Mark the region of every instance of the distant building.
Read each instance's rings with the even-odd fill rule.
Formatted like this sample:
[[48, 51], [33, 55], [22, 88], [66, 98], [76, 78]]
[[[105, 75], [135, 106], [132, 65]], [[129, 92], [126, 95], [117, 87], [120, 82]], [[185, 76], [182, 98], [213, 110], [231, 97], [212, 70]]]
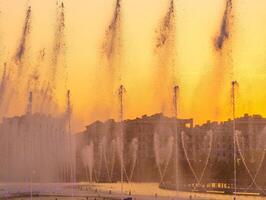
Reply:
[[[138, 119], [124, 121], [123, 125], [124, 143], [124, 151], [126, 178], [129, 179], [148, 181], [158, 179], [158, 171], [156, 163], [156, 153], [154, 145], [155, 141], [154, 135], [156, 134], [162, 136], [162, 143], [166, 144], [170, 136], [174, 136], [176, 129], [188, 130], [193, 127], [193, 119], [184, 119], [178, 120], [166, 117], [161, 114], [157, 114], [149, 117], [145, 115]], [[111, 171], [108, 173], [112, 175], [111, 178], [109, 174], [109, 181], [119, 180], [120, 174], [119, 168], [120, 166], [119, 152], [121, 152], [119, 143], [120, 139], [121, 123], [110, 120], [103, 123], [98, 121], [86, 127], [86, 130], [75, 137], [78, 142], [77, 157], [77, 164], [78, 178], [83, 179], [85, 178], [85, 174], [89, 174], [88, 164], [84, 166], [84, 161], [87, 158], [82, 158], [82, 151], [86, 145], [93, 144], [94, 148], [92, 154], [94, 155], [93, 166], [93, 177], [100, 180], [106, 180], [108, 176], [105, 171]], [[173, 149], [168, 151], [173, 155]], [[169, 160], [170, 162], [172, 159], [171, 154]], [[100, 172], [97, 170], [102, 169]]]
[[[178, 159], [179, 170], [185, 181], [193, 181], [193, 179], [200, 179], [209, 175], [209, 179], [217, 177], [230, 179], [232, 168], [234, 148], [233, 137], [233, 120], [229, 120], [224, 122], [208, 122], [204, 124], [193, 126], [193, 119], [176, 119], [167, 117], [160, 114], [149, 116], [144, 115], [140, 118], [124, 121], [122, 125], [118, 122], [111, 120], [104, 122], [97, 121], [86, 127], [85, 131], [77, 135], [78, 146], [77, 153], [77, 178], [81, 180], [112, 181], [117, 181], [120, 177], [120, 166], [121, 147], [120, 143], [121, 133], [123, 129], [123, 138], [124, 143], [123, 147], [125, 180], [144, 181], [159, 181], [163, 178], [164, 180], [173, 179], [176, 155]], [[260, 162], [259, 157], [266, 148], [266, 119], [258, 115], [249, 116], [247, 114], [235, 120], [236, 137], [237, 162], [240, 169], [243, 164], [243, 159], [247, 164]], [[219, 175], [220, 171], [227, 169], [220, 174], [228, 173], [228, 177]], [[178, 154], [175, 153], [175, 149], [176, 143], [178, 148]]]

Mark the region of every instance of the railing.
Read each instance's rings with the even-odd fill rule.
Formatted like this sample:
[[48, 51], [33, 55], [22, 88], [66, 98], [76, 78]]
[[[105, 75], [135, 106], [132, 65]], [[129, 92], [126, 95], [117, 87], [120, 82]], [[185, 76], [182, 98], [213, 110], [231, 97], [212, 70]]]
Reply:
[[[231, 194], [231, 195], [235, 193], [234, 184], [230, 183], [215, 183], [199, 184], [195, 184], [191, 183], [193, 184], [188, 184], [180, 185], [179, 187], [179, 191], [189, 192], [208, 193], [214, 193], [227, 194]], [[261, 196], [266, 196], [266, 188], [260, 189], [259, 189], [255, 187], [251, 188], [249, 188], [248, 192], [246, 187], [237, 187], [236, 190], [236, 194], [241, 195], [248, 195], [252, 196], [256, 195], [256, 196], [260, 195]], [[176, 190], [176, 185], [172, 183], [163, 183], [165, 184], [160, 184], [159, 188], [160, 187], [162, 189], [172, 190]]]

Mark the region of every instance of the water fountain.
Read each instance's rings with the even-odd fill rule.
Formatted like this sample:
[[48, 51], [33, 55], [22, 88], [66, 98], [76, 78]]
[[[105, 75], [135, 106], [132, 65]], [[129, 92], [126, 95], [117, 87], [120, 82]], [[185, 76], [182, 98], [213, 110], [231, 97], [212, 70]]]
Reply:
[[102, 140], [101, 142], [100, 142], [98, 147], [96, 147], [95, 154], [95, 158], [96, 156], [97, 160], [95, 160], [94, 165], [95, 166], [94, 169], [94, 174], [96, 182], [100, 182], [101, 176], [103, 165], [103, 154], [104, 144]]
[[[114, 169], [115, 165], [116, 155], [116, 146], [117, 146], [115, 138], [110, 140], [108, 142], [105, 136], [104, 141], [104, 148], [103, 152], [104, 160], [105, 165], [108, 176], [109, 182], [112, 182]], [[109, 146], [106, 145], [109, 144]]]
[[[263, 189], [257, 184], [256, 179], [261, 169], [263, 162], [265, 158], [265, 144], [262, 145], [259, 153], [261, 153], [263, 154], [258, 157], [261, 157], [255, 160], [254, 155], [249, 155], [254, 153], [255, 149], [250, 148], [247, 150], [245, 150], [245, 146], [244, 146], [247, 142], [243, 135], [240, 131], [236, 130], [236, 143], [239, 154], [241, 159], [250, 178], [252, 182], [248, 186], [246, 189], [247, 192], [253, 185], [259, 190], [263, 192]], [[248, 165], [254, 165], [255, 161], [256, 162], [255, 167], [257, 169], [252, 169], [252, 167]], [[263, 132], [261, 132], [265, 134], [264, 129]], [[258, 145], [257, 149], [259, 147]]]
[[67, 128], [68, 120], [64, 115], [57, 117], [53, 117], [45, 114], [35, 113], [32, 109], [32, 105], [34, 97], [34, 94], [30, 93], [27, 107], [25, 115], [4, 119], [1, 125], [1, 142], [7, 145], [1, 145], [1, 151], [5, 154], [0, 158], [3, 165], [1, 168], [2, 175], [0, 177], [1, 180], [5, 182], [28, 182], [31, 180], [34, 182], [62, 182], [68, 180], [71, 174], [68, 170], [66, 177], [64, 177], [63, 170], [66, 165], [73, 165], [73, 160], [69, 156], [73, 155], [70, 150], [68, 152], [70, 135], [68, 135]]
[[86, 173], [86, 177], [89, 182], [92, 182], [93, 180], [93, 176], [92, 178], [93, 173], [94, 161], [94, 150], [93, 152], [94, 146], [92, 141], [91, 144], [87, 145], [82, 149], [81, 154], [82, 159], [83, 163]]
[[[217, 130], [211, 128], [197, 131], [198, 127], [187, 127], [186, 120], [180, 119], [179, 106], [179, 86], [175, 86], [175, 31], [176, 16], [174, 0], [170, 0], [168, 8], [160, 24], [155, 46], [158, 68], [156, 82], [162, 91], [157, 90], [160, 107], [160, 111], [165, 114], [171, 113], [171, 117], [161, 116], [139, 118], [134, 121], [135, 131], [132, 135], [124, 116], [125, 112], [125, 91], [120, 70], [121, 64], [121, 0], [117, 0], [112, 18], [104, 39], [103, 52], [107, 62], [109, 77], [107, 90], [112, 94], [110, 99], [112, 103], [114, 89], [118, 82], [119, 118], [118, 122], [111, 120], [103, 123], [99, 122], [106, 129], [95, 130], [96, 140], [92, 136], [77, 155], [75, 147], [76, 142], [72, 136], [72, 109], [70, 91], [67, 92], [66, 110], [59, 115], [53, 108], [57, 106], [55, 95], [57, 87], [59, 64], [66, 65], [65, 60], [65, 5], [61, 0], [57, 5], [57, 18], [55, 30], [55, 39], [52, 50], [51, 71], [41, 85], [39, 77], [40, 73], [37, 68], [29, 75], [24, 69], [26, 61], [31, 30], [32, 11], [31, 7], [27, 7], [22, 33], [18, 47], [11, 62], [4, 65], [3, 73], [0, 84], [0, 106], [1, 116], [7, 116], [8, 105], [15, 100], [14, 95], [18, 89], [22, 93], [26, 90], [28, 98], [24, 114], [12, 117], [4, 117], [0, 125], [0, 181], [7, 183], [21, 184], [30, 188], [31, 199], [33, 195], [35, 183], [54, 183], [64, 182], [71, 183], [73, 197], [77, 182], [76, 157], [80, 156], [86, 175], [86, 181], [93, 182], [112, 182], [120, 179], [121, 193], [126, 191], [124, 184], [126, 180], [130, 183], [135, 180], [135, 172], [140, 160], [149, 159], [155, 165], [155, 175], [159, 180], [160, 185], [165, 185], [167, 174], [175, 175], [174, 189], [178, 191], [183, 189], [182, 183], [190, 185], [192, 190], [198, 186], [205, 185], [204, 181], [214, 148], [214, 135], [220, 133], [224, 124], [216, 124], [221, 129]], [[266, 128], [246, 133], [238, 127], [236, 115], [236, 92], [238, 85], [237, 81], [232, 81], [232, 91], [231, 96], [232, 104], [232, 119], [229, 126], [233, 142], [233, 177], [234, 181], [233, 188], [234, 200], [241, 187], [237, 188], [240, 178], [237, 174], [241, 160], [249, 177], [245, 192], [260, 190], [262, 195], [264, 190], [259, 177], [265, 161], [266, 147]], [[227, 0], [224, 14], [219, 33], [215, 41], [215, 47], [222, 61], [230, 50], [226, 49], [226, 43], [231, 37], [232, 0]], [[186, 180], [181, 183], [182, 173], [181, 158], [188, 165], [190, 176], [194, 177], [193, 183]], [[225, 77], [225, 65], [219, 65], [222, 69], [215, 70], [215, 75], [222, 74], [218, 77], [219, 87], [215, 84], [214, 89], [221, 87]], [[147, 134], [148, 139], [144, 145], [141, 134]], [[44, 59], [45, 51], [40, 54], [40, 63]], [[251, 137], [256, 137], [256, 145], [252, 145]], [[148, 145], [153, 150], [149, 151], [142, 146]], [[202, 138], [196, 137], [196, 133], [201, 133]], [[214, 92], [220, 96], [221, 89]], [[148, 156], [142, 155], [144, 151]], [[14, 70], [14, 65], [19, 68]], [[26, 82], [23, 77], [27, 77]], [[145, 167], [154, 167], [150, 165]]]
[[132, 177], [133, 179], [134, 172], [136, 165], [138, 155], [139, 143], [138, 139], [137, 138], [133, 138], [130, 143], [129, 145], [128, 154], [128, 159], [127, 157], [128, 163], [128, 167], [125, 168], [129, 168], [129, 173], [125, 173], [128, 174], [128, 178], [127, 176], [128, 182], [132, 182]]
[[170, 162], [172, 157], [174, 145], [174, 138], [172, 130], [169, 128], [161, 126], [159, 129], [158, 127], [156, 132], [154, 132], [154, 149], [156, 165], [157, 165], [160, 177], [160, 183], [161, 185], [164, 181], [164, 178], [168, 168]]
[[[154, 98], [158, 103], [160, 107], [160, 111], [163, 113], [170, 113], [177, 119], [177, 114], [176, 99], [173, 99], [174, 108], [169, 102], [169, 99], [172, 99], [171, 94], [170, 96], [175, 80], [175, 69], [174, 71], [175, 63], [175, 22], [175, 8], [174, 1], [170, 0], [168, 6], [167, 11], [163, 17], [161, 21], [157, 30], [156, 40], [155, 45], [155, 51], [157, 63], [155, 78], [156, 89]], [[167, 172], [171, 159], [173, 155], [177, 157], [176, 147], [175, 143], [177, 139], [176, 133], [177, 135], [176, 126], [173, 131], [170, 127], [165, 127], [163, 121], [159, 121], [157, 128], [154, 130], [153, 141], [154, 152], [155, 154], [155, 159], [159, 174], [160, 178], [160, 183], [164, 183], [164, 178]], [[170, 110], [174, 109], [173, 114]], [[157, 92], [160, 87], [160, 93]], [[176, 93], [178, 88], [175, 87]], [[177, 99], [177, 96], [173, 97]]]
[[[184, 151], [185, 157], [188, 163], [190, 169], [194, 177], [196, 182], [195, 184], [199, 186], [200, 186], [206, 170], [209, 163], [212, 150], [213, 146], [213, 132], [214, 131], [211, 130], [207, 131], [202, 141], [199, 141], [195, 142], [195, 137], [194, 139], [192, 135], [187, 135], [183, 130], [181, 133], [181, 139], [182, 147]], [[194, 150], [196, 149], [195, 145], [199, 146], [200, 142], [201, 144], [202, 149], [198, 150]], [[193, 149], [193, 151], [189, 152], [188, 149]]]

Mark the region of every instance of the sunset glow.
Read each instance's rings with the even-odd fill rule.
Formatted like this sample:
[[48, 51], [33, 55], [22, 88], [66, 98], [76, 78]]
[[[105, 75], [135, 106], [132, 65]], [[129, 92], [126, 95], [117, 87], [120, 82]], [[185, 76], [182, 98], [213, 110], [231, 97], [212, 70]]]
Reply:
[[[33, 90], [34, 83], [28, 84], [29, 80], [37, 66], [40, 73], [38, 79], [40, 85], [49, 84], [53, 87], [51, 73], [55, 52], [55, 41], [61, 40], [64, 45], [58, 53], [57, 72], [54, 90], [54, 97], [59, 110], [64, 110], [66, 105], [66, 90], [70, 89], [73, 108], [73, 123], [75, 131], [80, 131], [86, 125], [95, 120], [104, 120], [110, 118], [118, 119], [118, 102], [117, 91], [120, 84], [124, 85], [126, 89], [125, 102], [125, 118], [134, 118], [146, 114], [150, 115], [159, 112], [164, 112], [168, 115], [172, 115], [171, 107], [172, 99], [172, 86], [179, 85], [180, 91], [179, 117], [184, 118], [194, 118], [196, 123], [202, 123], [208, 120], [223, 120], [231, 118], [230, 94], [231, 80], [237, 80], [239, 84], [236, 115], [239, 116], [245, 113], [266, 115], [264, 84], [266, 84], [266, 25], [265, 1], [232, 0], [232, 6], [230, 22], [230, 37], [225, 42], [222, 50], [216, 50], [215, 41], [219, 35], [227, 1], [215, 0], [177, 0], [174, 6], [175, 13], [174, 24], [174, 42], [159, 55], [155, 50], [160, 24], [169, 10], [169, 2], [165, 0], [121, 0], [120, 14], [118, 35], [113, 42], [116, 46], [116, 57], [106, 58], [103, 47], [115, 11], [116, 1], [107, 0], [78, 0], [74, 1], [64, 0], [64, 29], [60, 36], [58, 32], [58, 15], [60, 4], [53, 0], [39, 1], [35, 0], [25, 1], [10, 0], [0, 2], [0, 27], [1, 73], [4, 72], [4, 63], [7, 62], [7, 70], [11, 73], [19, 64], [14, 58], [21, 41], [23, 27], [28, 6], [31, 6], [30, 32], [25, 42], [26, 47], [23, 62], [24, 71], [19, 84], [19, 92], [10, 102], [9, 110], [0, 116], [20, 115], [24, 113], [27, 100], [27, 84]], [[170, 74], [164, 74], [157, 68], [170, 69]], [[166, 61], [171, 54], [171, 61]]]

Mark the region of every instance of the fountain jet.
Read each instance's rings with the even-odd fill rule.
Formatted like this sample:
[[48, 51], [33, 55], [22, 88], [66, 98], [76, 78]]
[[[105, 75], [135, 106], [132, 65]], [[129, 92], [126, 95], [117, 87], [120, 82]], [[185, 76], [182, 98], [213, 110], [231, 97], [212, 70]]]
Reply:
[[[204, 100], [207, 107], [203, 109], [211, 110], [209, 116], [217, 120], [223, 115], [224, 115], [223, 110], [219, 108], [225, 106], [225, 103], [223, 102], [223, 98], [228, 93], [225, 90], [224, 84], [232, 79], [233, 75], [233, 69], [232, 44], [233, 20], [234, 15], [233, 8], [233, 0], [225, 0], [225, 9], [221, 20], [221, 24], [219, 24], [219, 30], [213, 42], [213, 66], [210, 72], [207, 77], [205, 76], [201, 79], [195, 91], [196, 95], [199, 96], [203, 94], [206, 96]], [[202, 104], [196, 98], [195, 105], [196, 108], [202, 108]], [[208, 84], [211, 82], [213, 84]], [[200, 110], [197, 112], [201, 112]]]
[[174, 153], [175, 159], [175, 169], [176, 187], [176, 191], [178, 191], [178, 133], [179, 129], [178, 112], [178, 99], [179, 91], [179, 87], [180, 86], [176, 85], [173, 90], [173, 102], [174, 116], [174, 120], [176, 120], [177, 119], [175, 127], [174, 141], [175, 155]]
[[123, 125], [124, 115], [124, 95], [126, 91], [124, 86], [122, 85], [121, 84], [118, 90], [119, 106], [120, 106], [119, 110], [120, 126], [120, 143], [119, 141], [120, 147], [120, 161], [121, 169], [120, 167], [121, 183], [121, 193], [123, 193], [123, 189], [124, 173], [124, 140], [124, 129]]
[[[159, 25], [157, 32], [155, 47], [155, 52], [158, 60], [156, 72], [155, 77], [155, 81], [157, 86], [164, 89], [160, 92], [160, 96], [155, 96], [158, 100], [162, 110], [165, 110], [165, 106], [171, 97], [169, 95], [176, 81], [175, 78], [175, 44], [176, 40], [175, 37], [176, 33], [175, 28], [175, 11], [174, 0], [170, 0], [168, 9], [165, 15]], [[157, 95], [157, 90], [155, 94]]]
[[237, 164], [237, 154], [236, 133], [237, 135], [236, 130], [235, 114], [236, 104], [236, 90], [239, 85], [237, 81], [232, 81], [231, 95], [232, 103], [232, 108], [233, 126], [233, 144], [234, 148], [233, 148], [234, 168], [234, 191], [235, 189], [234, 195], [234, 199], [236, 199], [237, 181], [237, 168], [236, 170]]
[[121, 70], [121, 42], [122, 44], [121, 37], [121, 0], [116, 0], [115, 8], [112, 17], [111, 21], [105, 33], [105, 35], [102, 46], [102, 56], [104, 59], [106, 67], [107, 78], [109, 79], [108, 82], [110, 83], [109, 87], [111, 87], [110, 90], [113, 94], [115, 85], [116, 82], [121, 80], [122, 79]]

